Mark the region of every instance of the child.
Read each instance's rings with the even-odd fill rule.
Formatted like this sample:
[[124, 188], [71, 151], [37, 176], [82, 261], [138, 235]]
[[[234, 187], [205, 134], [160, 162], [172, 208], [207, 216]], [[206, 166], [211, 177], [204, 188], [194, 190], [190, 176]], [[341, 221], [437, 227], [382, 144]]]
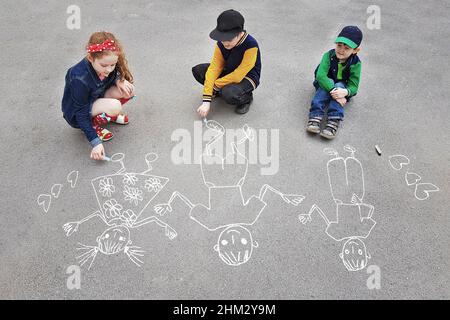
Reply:
[[118, 40], [110, 32], [95, 32], [91, 36], [86, 48], [87, 56], [77, 64], [68, 70], [65, 79], [65, 86], [62, 104], [63, 117], [72, 127], [82, 129], [92, 147], [91, 158], [102, 161], [105, 153], [102, 141], [112, 140], [113, 134], [102, 126], [110, 121], [115, 123], [128, 124], [128, 117], [122, 113], [122, 104], [134, 96], [133, 78], [129, 70], [122, 47]]
[[217, 20], [217, 27], [210, 33], [210, 37], [217, 42], [212, 60], [210, 64], [200, 64], [192, 68], [193, 75], [198, 82], [204, 85], [203, 96], [203, 104], [196, 109], [201, 117], [206, 117], [210, 109], [210, 104], [213, 97], [220, 95], [229, 104], [236, 105], [235, 112], [239, 114], [244, 114], [248, 111], [253, 98], [252, 92], [259, 84], [261, 68], [261, 62], [260, 53], [257, 41], [244, 30], [244, 17], [237, 11], [231, 9], [223, 12], [219, 16]]
[[344, 114], [344, 106], [352, 96], [357, 94], [360, 79], [361, 69], [361, 62], [356, 54], [360, 51], [359, 47], [363, 36], [361, 30], [355, 26], [345, 26], [335, 40], [336, 48], [325, 53], [322, 58], [320, 65], [316, 68], [314, 85], [317, 91], [312, 100], [307, 127], [307, 131], [313, 133], [320, 133], [320, 124], [324, 115], [326, 104], [329, 103], [328, 112], [328, 119], [325, 128], [319, 135], [328, 139], [333, 139], [336, 135], [339, 126], [339, 122], [343, 120]]

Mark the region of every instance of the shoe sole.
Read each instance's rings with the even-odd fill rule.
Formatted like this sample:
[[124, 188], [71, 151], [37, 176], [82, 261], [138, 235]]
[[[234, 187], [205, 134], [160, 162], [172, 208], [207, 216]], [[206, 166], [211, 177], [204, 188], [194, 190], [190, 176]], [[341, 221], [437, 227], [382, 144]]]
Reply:
[[306, 130], [307, 132], [316, 134], [320, 133], [320, 128], [314, 129], [316, 128], [308, 128], [307, 126]]
[[111, 137], [107, 139], [100, 138], [100, 139], [102, 142], [106, 142], [112, 140], [114, 136]]
[[238, 109], [235, 109], [235, 112], [238, 114], [245, 114], [250, 110], [248, 109], [244, 111], [240, 111], [240, 109], [238, 112]]
[[331, 140], [335, 138], [336, 136], [327, 135], [322, 132], [321, 131], [320, 136], [321, 136], [327, 139]]

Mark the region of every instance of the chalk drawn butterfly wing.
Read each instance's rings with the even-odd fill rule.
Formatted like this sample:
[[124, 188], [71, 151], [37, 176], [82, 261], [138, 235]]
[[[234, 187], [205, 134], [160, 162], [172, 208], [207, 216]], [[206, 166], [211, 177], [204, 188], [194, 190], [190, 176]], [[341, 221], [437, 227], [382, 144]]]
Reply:
[[104, 213], [105, 207], [105, 202], [111, 204], [111, 200], [122, 212], [131, 209], [138, 217], [148, 205], [164, 187], [170, 179], [149, 174], [135, 173], [127, 173], [115, 174], [99, 177], [92, 180], [92, 186], [93, 186], [100, 210]]

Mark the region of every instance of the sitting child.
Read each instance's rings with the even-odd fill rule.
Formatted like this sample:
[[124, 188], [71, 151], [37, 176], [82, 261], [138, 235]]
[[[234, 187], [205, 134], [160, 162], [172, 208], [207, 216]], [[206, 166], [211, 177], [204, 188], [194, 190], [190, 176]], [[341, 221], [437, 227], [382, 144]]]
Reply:
[[[361, 30], [355, 26], [345, 26], [335, 40], [336, 47], [323, 55], [320, 65], [316, 68], [314, 85], [316, 89], [316, 93], [312, 100], [307, 127], [307, 131], [313, 133], [320, 133], [321, 136], [331, 140], [336, 136], [340, 121], [344, 119], [344, 106], [352, 96], [357, 94], [360, 79], [361, 69], [361, 62], [357, 55], [363, 36]], [[328, 119], [325, 128], [321, 133], [320, 125], [325, 113], [326, 104], [329, 104], [327, 113]]]

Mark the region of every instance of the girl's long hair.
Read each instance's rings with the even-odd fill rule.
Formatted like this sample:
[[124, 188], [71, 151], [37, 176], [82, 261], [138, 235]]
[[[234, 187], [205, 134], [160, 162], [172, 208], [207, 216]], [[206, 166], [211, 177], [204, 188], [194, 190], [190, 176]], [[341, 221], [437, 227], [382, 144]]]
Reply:
[[[104, 31], [100, 32], [96, 32], [91, 35], [88, 42], [87, 46], [94, 44], [102, 44], [106, 40], [113, 40], [119, 51], [112, 52], [118, 55], [118, 61], [116, 67], [120, 73], [121, 79], [125, 79], [131, 83], [133, 83], [133, 77], [129, 69], [127, 60], [125, 56], [123, 48], [121, 44], [112, 33]], [[88, 53], [94, 60], [102, 57], [103, 55], [112, 53], [111, 51], [107, 51]]]

